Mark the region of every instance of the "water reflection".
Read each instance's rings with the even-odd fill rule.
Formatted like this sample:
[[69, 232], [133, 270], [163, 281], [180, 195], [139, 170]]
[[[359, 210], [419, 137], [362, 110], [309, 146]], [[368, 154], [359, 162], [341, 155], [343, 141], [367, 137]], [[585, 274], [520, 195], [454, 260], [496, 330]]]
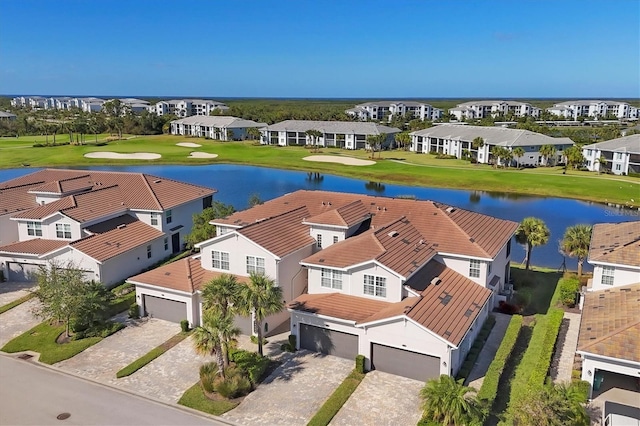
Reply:
[[383, 183], [379, 182], [370, 181], [365, 183], [365, 189], [368, 191], [372, 191], [378, 194], [383, 194], [385, 191], [385, 186]]

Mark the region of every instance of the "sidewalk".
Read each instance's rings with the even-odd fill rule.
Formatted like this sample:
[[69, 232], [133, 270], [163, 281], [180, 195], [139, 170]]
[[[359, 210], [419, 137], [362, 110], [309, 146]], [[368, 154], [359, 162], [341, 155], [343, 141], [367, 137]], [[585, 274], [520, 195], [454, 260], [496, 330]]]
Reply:
[[481, 386], [489, 366], [493, 360], [506, 332], [507, 327], [511, 320], [511, 316], [505, 314], [495, 312], [491, 313], [496, 317], [496, 322], [480, 353], [476, 362], [464, 384], [479, 390]]
[[571, 382], [575, 355], [577, 347], [579, 331], [581, 319], [581, 314], [564, 312], [564, 319], [569, 321], [569, 326], [561, 348], [561, 351], [557, 374], [553, 379], [554, 383]]

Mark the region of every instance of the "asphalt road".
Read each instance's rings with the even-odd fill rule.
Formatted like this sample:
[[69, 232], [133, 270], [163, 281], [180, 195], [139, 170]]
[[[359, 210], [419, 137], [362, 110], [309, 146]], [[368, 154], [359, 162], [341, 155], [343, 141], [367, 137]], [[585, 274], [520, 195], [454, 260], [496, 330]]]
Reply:
[[[42, 366], [32, 362], [20, 360], [9, 356], [0, 355], [0, 425], [127, 425], [225, 425], [229, 424], [193, 414], [187, 411], [157, 402], [60, 372], [53, 368]], [[64, 412], [71, 415], [63, 421], [56, 418]]]

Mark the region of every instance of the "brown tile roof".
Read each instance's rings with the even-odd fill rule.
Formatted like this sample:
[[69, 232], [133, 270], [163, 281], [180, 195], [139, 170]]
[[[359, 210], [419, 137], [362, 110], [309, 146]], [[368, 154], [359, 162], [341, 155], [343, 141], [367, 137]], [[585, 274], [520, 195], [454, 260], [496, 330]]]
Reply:
[[394, 304], [387, 302], [380, 301], [338, 293], [326, 293], [322, 294], [303, 294], [299, 296], [293, 301], [288, 304], [287, 307], [294, 310], [318, 314], [357, 322], [361, 322]]
[[292, 252], [313, 244], [315, 240], [309, 233], [308, 227], [302, 224], [304, 217], [308, 216], [308, 210], [304, 207], [299, 207], [295, 209], [277, 216], [271, 217], [241, 228], [238, 232], [277, 256], [282, 257]]
[[375, 259], [380, 255], [384, 253], [384, 248], [374, 234], [372, 230], [367, 232], [356, 237], [348, 238], [316, 253], [302, 260], [301, 263], [323, 266], [329, 266], [337, 268], [344, 268]]
[[21, 187], [0, 189], [0, 215], [3, 215], [13, 213], [30, 209], [38, 206], [34, 196], [28, 193], [26, 188]]
[[120, 227], [116, 228], [101, 234], [96, 234], [74, 242], [70, 243], [71, 246], [83, 253], [100, 262], [104, 261], [164, 236], [164, 233], [140, 221], [135, 221]]
[[59, 240], [53, 240], [37, 238], [38, 239], [33, 239], [0, 246], [0, 253], [25, 254], [42, 255], [68, 245], [69, 241]]
[[84, 229], [93, 234], [99, 234], [107, 232], [117, 228], [118, 226], [123, 225], [129, 225], [139, 220], [129, 214], [125, 214], [90, 226]]
[[81, 190], [87, 190], [93, 188], [93, 182], [92, 182], [89, 174], [85, 174], [80, 176], [59, 180], [48, 182], [33, 188], [29, 191], [34, 193], [37, 192], [47, 193], [64, 194]]
[[593, 225], [588, 261], [593, 261], [634, 266], [640, 266], [640, 221], [632, 221], [634, 222], [612, 223], [604, 223]]
[[357, 200], [332, 210], [326, 211], [315, 216], [305, 219], [305, 222], [315, 224], [321, 224], [344, 227], [348, 228], [362, 222], [372, 216], [360, 200]]
[[[185, 292], [192, 294], [201, 289], [204, 284], [213, 279], [223, 275], [223, 272], [211, 271], [203, 269], [199, 258], [191, 258], [182, 259], [141, 274], [129, 278], [128, 281], [146, 284]], [[244, 283], [248, 282], [249, 278], [240, 276], [236, 276], [239, 282]]]
[[583, 309], [578, 341], [578, 351], [637, 362], [640, 362], [640, 283], [636, 284], [586, 293]]
[[75, 206], [75, 201], [73, 197], [69, 196], [46, 204], [42, 206], [40, 206], [24, 211], [15, 215], [14, 218], [29, 219], [42, 219], [47, 217], [53, 214]]

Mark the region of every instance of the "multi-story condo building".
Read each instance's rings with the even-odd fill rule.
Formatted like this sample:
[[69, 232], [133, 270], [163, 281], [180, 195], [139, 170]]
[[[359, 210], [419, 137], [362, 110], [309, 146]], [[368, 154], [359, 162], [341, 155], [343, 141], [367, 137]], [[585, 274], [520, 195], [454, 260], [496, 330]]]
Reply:
[[[455, 375], [489, 313], [508, 293], [511, 239], [519, 224], [433, 202], [320, 191], [297, 191], [212, 222], [216, 227], [216, 237], [198, 244], [200, 254], [128, 279], [136, 286], [138, 302], [144, 311], [154, 316], [177, 321], [186, 318], [195, 326], [202, 320], [201, 291], [207, 281], [229, 273], [243, 283], [254, 273], [267, 275], [280, 287], [288, 310], [268, 317], [263, 325], [266, 335], [289, 328], [300, 348], [352, 359], [359, 354], [365, 355], [367, 367], [424, 381], [445, 374]], [[252, 321], [239, 317], [235, 322], [245, 333], [253, 334]]]
[[[308, 120], [287, 120], [282, 122], [267, 126], [261, 129], [261, 143], [265, 144], [285, 146], [296, 145], [318, 145], [326, 147], [336, 147], [348, 149], [363, 149], [368, 147], [367, 136], [384, 134], [388, 135], [382, 147], [391, 147], [394, 142], [394, 134], [399, 133], [400, 129], [369, 122], [314, 121]], [[317, 139], [306, 133], [311, 130], [316, 130], [322, 134]]]
[[244, 140], [250, 137], [248, 130], [251, 128], [255, 128], [259, 129], [265, 127], [267, 123], [258, 123], [251, 120], [246, 120], [235, 117], [227, 116], [209, 116], [196, 115], [170, 122], [171, 135], [183, 135], [208, 138], [225, 141], [240, 140]]
[[614, 117], [618, 119], [626, 119], [635, 120], [639, 118], [638, 109], [626, 102], [606, 100], [576, 100], [558, 103], [547, 109], [549, 113], [569, 119], [577, 120], [580, 117], [589, 117], [596, 118]]
[[[447, 124], [444, 124], [410, 133], [412, 139], [410, 150], [419, 153], [440, 153], [462, 158], [466, 156], [472, 156], [480, 163], [489, 163], [494, 160], [491, 150], [495, 145], [512, 150], [517, 147], [521, 147], [525, 151], [523, 156], [512, 159], [514, 164], [527, 165], [541, 165], [552, 164], [562, 161], [564, 150], [575, 143], [569, 138], [555, 138], [526, 130], [494, 127]], [[556, 151], [552, 158], [545, 158], [540, 153], [540, 148], [545, 145], [552, 145]], [[473, 147], [473, 140], [479, 137], [483, 139], [484, 146], [477, 148]]]
[[15, 281], [33, 280], [33, 274], [50, 261], [62, 264], [71, 262], [84, 271], [86, 280], [95, 280], [111, 286], [183, 249], [185, 237], [192, 229], [192, 216], [212, 204], [214, 190], [146, 174], [76, 170], [46, 169], [0, 184], [0, 268], [8, 280]]
[[449, 114], [454, 115], [459, 122], [468, 119], [480, 119], [488, 117], [505, 116], [511, 114], [515, 117], [520, 117], [527, 116], [538, 117], [540, 113], [540, 108], [534, 106], [528, 103], [515, 101], [493, 100], [486, 100], [482, 101], [473, 101], [460, 104], [453, 108], [449, 109]]
[[216, 110], [222, 112], [228, 110], [228, 106], [220, 102], [212, 100], [190, 99], [182, 99], [178, 100], [169, 100], [157, 102], [156, 104], [149, 106], [149, 111], [159, 115], [164, 115], [171, 114], [182, 118], [196, 115], [201, 116], [207, 116]]
[[629, 173], [640, 173], [640, 134], [636, 134], [584, 146], [583, 153], [586, 163], [586, 167], [591, 171], [603, 171], [608, 170], [617, 175], [625, 175]]
[[428, 104], [414, 101], [378, 101], [359, 104], [354, 107], [345, 111], [349, 115], [361, 121], [368, 121], [372, 120], [383, 121], [391, 121], [394, 116], [403, 116], [407, 115], [412, 118], [434, 121], [441, 118], [443, 114], [443, 110], [434, 107]]

